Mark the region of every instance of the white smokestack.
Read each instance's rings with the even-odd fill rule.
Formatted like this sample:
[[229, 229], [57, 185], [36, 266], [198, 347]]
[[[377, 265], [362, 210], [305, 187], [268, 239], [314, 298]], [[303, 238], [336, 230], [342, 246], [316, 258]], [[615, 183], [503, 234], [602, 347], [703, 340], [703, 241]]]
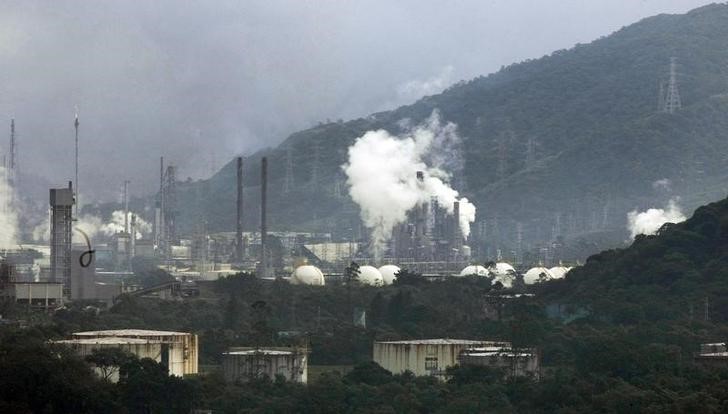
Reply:
[[682, 212], [678, 204], [679, 198], [674, 198], [669, 201], [666, 209], [652, 208], [640, 213], [636, 209], [628, 213], [628, 228], [631, 234], [631, 239], [639, 234], [652, 235], [656, 233], [665, 223], [678, 223], [686, 220], [686, 216]]
[[[372, 238], [375, 255], [379, 255], [390, 238], [394, 227], [405, 220], [407, 212], [416, 206], [430, 201], [431, 197], [436, 197], [442, 206], [446, 207], [449, 214], [453, 214], [453, 202], [460, 201], [460, 224], [463, 236], [467, 238], [470, 232], [470, 225], [475, 219], [476, 208], [465, 198], [459, 198], [459, 193], [448, 185], [449, 173], [440, 167], [448, 165], [442, 150], [459, 141], [454, 124], [441, 125], [438, 113], [434, 112], [426, 122], [403, 136], [394, 136], [383, 130], [369, 131], [355, 141], [348, 151], [349, 155], [348, 162], [342, 167], [347, 175], [350, 195], [360, 208], [362, 221], [372, 232]], [[418, 183], [417, 171], [424, 172], [424, 180]]]

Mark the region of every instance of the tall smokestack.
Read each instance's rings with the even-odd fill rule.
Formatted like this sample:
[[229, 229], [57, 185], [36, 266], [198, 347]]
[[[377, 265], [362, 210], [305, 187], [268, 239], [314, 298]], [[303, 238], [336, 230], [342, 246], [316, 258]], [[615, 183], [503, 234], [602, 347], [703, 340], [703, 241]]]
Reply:
[[463, 236], [460, 225], [460, 202], [456, 200], [453, 204], [453, 242], [456, 248], [460, 248], [463, 243]]
[[261, 273], [262, 276], [267, 276], [268, 267], [266, 247], [267, 231], [266, 215], [267, 203], [266, 196], [267, 198], [267, 158], [263, 156], [261, 164], [261, 238], [261, 255], [260, 259]]
[[236, 229], [236, 256], [235, 258], [238, 263], [241, 263], [243, 259], [243, 224], [242, 222], [243, 216], [243, 162], [242, 157], [237, 157], [237, 199], [236, 210], [237, 214]]

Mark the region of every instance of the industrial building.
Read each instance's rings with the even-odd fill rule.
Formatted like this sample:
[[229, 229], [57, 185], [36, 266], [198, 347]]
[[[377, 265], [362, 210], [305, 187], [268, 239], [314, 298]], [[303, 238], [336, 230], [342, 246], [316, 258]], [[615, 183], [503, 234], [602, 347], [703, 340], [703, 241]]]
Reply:
[[14, 301], [17, 305], [26, 306], [32, 309], [37, 309], [48, 310], [57, 308], [62, 306], [64, 302], [63, 287], [62, 283], [48, 282], [10, 282], [0, 284], [0, 296], [6, 299]]
[[113, 343], [114, 340], [135, 339], [143, 340], [150, 343], [159, 344], [160, 348], [159, 358], [154, 359], [167, 367], [170, 375], [180, 376], [198, 373], [198, 338], [195, 334], [180, 332], [146, 330], [134, 329], [122, 329], [114, 330], [92, 331], [73, 333], [71, 341], [78, 340], [86, 340], [78, 342], [67, 342], [76, 345], [80, 348], [84, 348], [83, 352], [87, 352], [95, 346], [93, 340], [102, 339], [108, 343]]
[[460, 352], [458, 360], [461, 365], [474, 365], [503, 370], [504, 374], [508, 377], [529, 377], [535, 379], [540, 379], [540, 358], [537, 350], [532, 348], [518, 349], [514, 349], [509, 347], [493, 346], [486, 347], [475, 347], [466, 349]]
[[70, 297], [72, 289], [71, 272], [71, 265], [72, 259], [71, 255], [72, 229], [72, 209], [75, 202], [73, 188], [70, 182], [68, 188], [50, 189], [51, 226], [50, 233], [50, 281], [60, 283], [63, 285], [64, 296]]
[[303, 383], [307, 383], [308, 367], [308, 349], [295, 347], [267, 347], [263, 348], [251, 347], [241, 347], [237, 348], [230, 348], [223, 356], [223, 373], [227, 382], [247, 382], [258, 378], [267, 377], [273, 379], [280, 375], [288, 381]]
[[694, 361], [702, 365], [719, 368], [724, 368], [728, 367], [728, 349], [725, 342], [721, 343], [711, 343], [701, 344], [699, 352], [694, 355]]
[[376, 341], [373, 345], [373, 361], [394, 374], [399, 374], [409, 371], [418, 376], [434, 376], [442, 380], [446, 379], [446, 369], [458, 364], [461, 352], [471, 349], [491, 347], [510, 348], [511, 344], [506, 342], [453, 339], [422, 339], [418, 340], [386, 341]]
[[[134, 355], [139, 358], [149, 358], [162, 363], [163, 345], [162, 341], [157, 340], [123, 337], [94, 337], [92, 338], [79, 338], [64, 340], [54, 341], [54, 343], [63, 345], [71, 348], [81, 357], [91, 356], [94, 350], [109, 349], [115, 348]], [[107, 375], [107, 379], [113, 382], [118, 381], [119, 367], [113, 368], [110, 373], [105, 373], [97, 367], [95, 370], [99, 376], [103, 376]]]

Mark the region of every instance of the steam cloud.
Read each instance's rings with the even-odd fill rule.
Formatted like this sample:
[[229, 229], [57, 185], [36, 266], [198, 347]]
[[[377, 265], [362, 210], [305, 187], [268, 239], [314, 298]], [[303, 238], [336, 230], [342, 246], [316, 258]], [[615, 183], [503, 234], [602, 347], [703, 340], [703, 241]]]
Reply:
[[[109, 237], [124, 230], [124, 211], [118, 210], [113, 212], [111, 218], [108, 222], [104, 222], [100, 217], [93, 215], [84, 215], [79, 218], [73, 226], [84, 232], [92, 239], [99, 235]], [[44, 222], [37, 226], [33, 231], [33, 238], [38, 241], [48, 241], [50, 238], [50, 219], [46, 218]], [[137, 216], [136, 221], [135, 235], [136, 239], [140, 239], [145, 235], [150, 233], [153, 225]], [[129, 211], [129, 225], [131, 225], [131, 217], [133, 213]]]
[[[361, 209], [361, 217], [366, 227], [372, 230], [372, 238], [375, 257], [381, 254], [395, 226], [405, 221], [407, 212], [416, 206], [430, 201], [431, 197], [436, 197], [449, 214], [453, 214], [453, 202], [460, 201], [460, 225], [463, 235], [467, 238], [470, 233], [470, 225], [475, 219], [476, 207], [465, 198], [459, 198], [459, 193], [448, 185], [450, 174], [443, 168], [449, 164], [444, 160], [442, 148], [452, 148], [459, 140], [454, 123], [441, 124], [439, 114], [435, 111], [424, 123], [402, 136], [394, 136], [383, 130], [369, 131], [359, 138], [348, 150], [348, 162], [342, 166], [346, 174], [351, 196]], [[421, 184], [416, 177], [417, 171], [424, 171], [424, 180]]]
[[14, 203], [14, 191], [7, 178], [8, 171], [4, 168], [0, 166], [0, 249], [8, 249], [17, 247], [18, 223], [18, 215]]
[[664, 223], [678, 223], [686, 220], [686, 216], [682, 212], [680, 206], [678, 205], [679, 199], [673, 198], [668, 203], [666, 209], [652, 208], [640, 213], [636, 209], [628, 213], [628, 228], [631, 234], [631, 239], [640, 234], [651, 235], [656, 233]]

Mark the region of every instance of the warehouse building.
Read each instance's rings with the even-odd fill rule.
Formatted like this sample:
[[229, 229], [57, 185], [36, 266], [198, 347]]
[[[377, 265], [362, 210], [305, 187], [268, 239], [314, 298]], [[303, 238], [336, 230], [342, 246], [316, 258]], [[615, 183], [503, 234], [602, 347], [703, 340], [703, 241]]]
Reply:
[[279, 375], [291, 382], [307, 383], [308, 365], [308, 349], [295, 347], [268, 347], [264, 348], [250, 347], [236, 347], [223, 354], [223, 373], [227, 382], [247, 382], [259, 378], [266, 377], [274, 379]]

